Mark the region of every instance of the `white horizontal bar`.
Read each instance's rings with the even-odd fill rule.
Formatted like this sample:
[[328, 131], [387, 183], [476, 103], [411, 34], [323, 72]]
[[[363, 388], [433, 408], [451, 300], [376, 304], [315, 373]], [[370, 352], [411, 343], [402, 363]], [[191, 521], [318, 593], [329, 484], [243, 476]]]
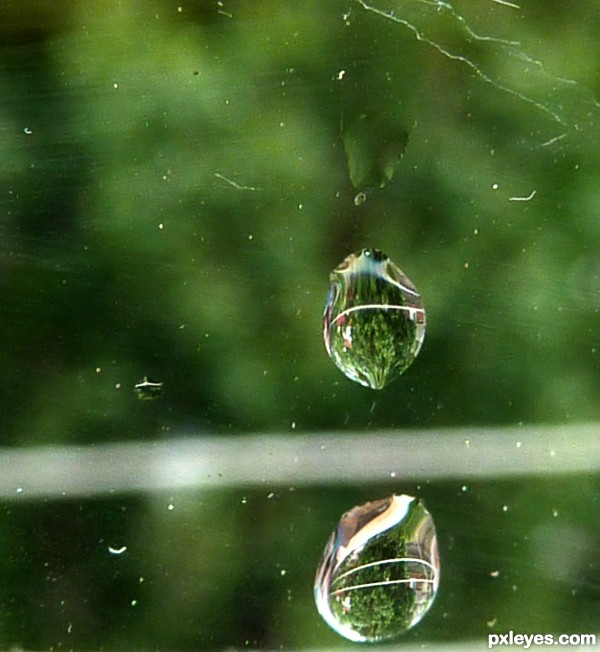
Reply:
[[66, 446], [23, 448], [0, 448], [0, 497], [11, 499], [41, 497], [58, 498], [133, 491], [157, 491], [187, 488], [223, 488], [235, 486], [294, 486], [350, 484], [355, 485], [392, 480], [495, 479], [528, 475], [596, 472], [600, 470], [600, 423], [563, 426], [535, 426], [504, 428], [479, 428], [413, 431], [379, 431], [371, 433], [290, 433], [277, 435], [246, 435], [219, 437], [199, 435], [149, 442], [98, 444], [84, 447]]

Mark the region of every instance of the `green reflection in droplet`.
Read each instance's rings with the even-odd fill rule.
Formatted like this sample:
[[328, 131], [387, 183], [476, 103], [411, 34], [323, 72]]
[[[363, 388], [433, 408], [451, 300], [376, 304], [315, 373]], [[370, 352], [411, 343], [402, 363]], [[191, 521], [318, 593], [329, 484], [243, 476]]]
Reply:
[[402, 634], [419, 622], [431, 607], [437, 593], [440, 574], [440, 566], [435, 528], [432, 517], [421, 500], [401, 494], [356, 507], [344, 514], [326, 546], [315, 580], [315, 599], [319, 613], [336, 632], [350, 640], [358, 642], [375, 642], [390, 639]]
[[328, 354], [347, 377], [373, 389], [381, 389], [408, 368], [419, 352], [425, 335], [425, 312], [422, 306], [421, 296], [406, 275], [379, 250], [366, 249], [358, 253], [349, 256], [330, 274], [331, 286], [323, 317], [324, 340]]

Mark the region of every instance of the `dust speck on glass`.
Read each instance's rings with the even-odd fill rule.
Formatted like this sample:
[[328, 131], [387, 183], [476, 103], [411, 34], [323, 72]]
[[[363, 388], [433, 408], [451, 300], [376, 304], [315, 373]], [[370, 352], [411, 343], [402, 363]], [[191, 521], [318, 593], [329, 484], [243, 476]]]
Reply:
[[402, 634], [418, 623], [432, 606], [439, 586], [440, 566], [436, 533], [433, 519], [421, 500], [405, 495], [395, 495], [355, 507], [343, 515], [328, 542], [316, 575], [314, 590], [316, 605], [322, 617], [337, 633], [354, 642], [375, 642], [390, 639]]
[[323, 317], [323, 329], [325, 345], [328, 353], [340, 370], [349, 378], [365, 386], [375, 389], [381, 389], [405, 371], [412, 363], [418, 354], [424, 339], [426, 318], [420, 295], [412, 282], [385, 254], [375, 249], [364, 249], [360, 252], [349, 256], [330, 274], [331, 285]]

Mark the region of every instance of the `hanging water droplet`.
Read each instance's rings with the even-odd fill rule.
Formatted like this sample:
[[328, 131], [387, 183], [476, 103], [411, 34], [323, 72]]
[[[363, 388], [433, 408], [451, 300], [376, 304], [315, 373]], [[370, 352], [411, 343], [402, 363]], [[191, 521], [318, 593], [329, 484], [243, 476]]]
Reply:
[[374, 389], [381, 389], [404, 371], [413, 362], [421, 347], [425, 334], [425, 314], [420, 295], [408, 277], [382, 252], [374, 249], [365, 249], [358, 253], [349, 255], [330, 275], [331, 285], [323, 317], [324, 337], [327, 352], [336, 364], [349, 378]]
[[314, 591], [317, 608], [324, 620], [339, 634], [350, 640], [358, 642], [374, 642], [393, 638], [405, 632], [419, 622], [431, 607], [438, 589], [440, 570], [436, 533], [432, 517], [421, 500], [405, 495], [399, 495], [375, 501], [356, 507], [344, 514], [327, 545], [316, 575]]

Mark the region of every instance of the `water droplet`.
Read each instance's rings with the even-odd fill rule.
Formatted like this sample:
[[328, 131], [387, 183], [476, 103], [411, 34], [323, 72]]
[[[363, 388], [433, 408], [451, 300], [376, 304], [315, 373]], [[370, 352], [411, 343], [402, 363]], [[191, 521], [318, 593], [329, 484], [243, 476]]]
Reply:
[[421, 500], [405, 495], [401, 495], [370, 502], [352, 509], [343, 516], [327, 545], [315, 579], [315, 599], [319, 613], [336, 632], [350, 640], [358, 642], [375, 642], [393, 638], [405, 632], [419, 622], [431, 607], [438, 589], [440, 570], [436, 533], [432, 517]]
[[347, 377], [373, 389], [381, 389], [408, 368], [419, 352], [425, 335], [425, 314], [420, 295], [408, 277], [382, 252], [374, 249], [365, 249], [358, 253], [349, 255], [330, 275], [331, 285], [323, 317], [325, 347], [330, 356]]

